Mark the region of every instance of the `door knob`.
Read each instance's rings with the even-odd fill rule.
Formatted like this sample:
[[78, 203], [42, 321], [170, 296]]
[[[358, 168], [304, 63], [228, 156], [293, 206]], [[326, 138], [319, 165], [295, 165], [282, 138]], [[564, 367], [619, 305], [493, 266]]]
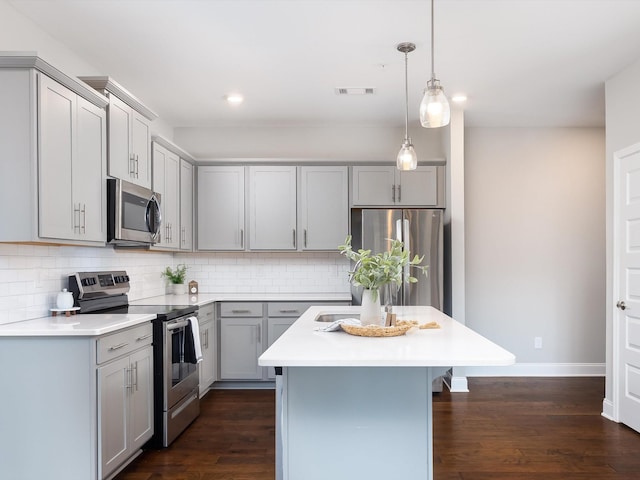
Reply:
[[622, 310], [625, 310], [626, 308], [625, 302], [623, 301], [618, 301], [616, 305], [616, 307]]

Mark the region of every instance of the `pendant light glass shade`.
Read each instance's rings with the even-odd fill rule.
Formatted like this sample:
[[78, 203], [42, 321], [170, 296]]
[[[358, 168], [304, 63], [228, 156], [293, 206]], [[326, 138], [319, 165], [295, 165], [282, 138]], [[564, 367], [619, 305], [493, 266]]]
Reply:
[[427, 87], [424, 91], [424, 96], [421, 102], [419, 112], [421, 125], [426, 128], [434, 128], [448, 125], [450, 121], [450, 106], [438, 79], [435, 78], [434, 41], [434, 0], [431, 0], [431, 78], [427, 83]]
[[415, 44], [407, 42], [398, 45], [397, 50], [404, 53], [405, 59], [405, 138], [396, 160], [396, 165], [398, 170], [415, 170], [417, 167], [417, 155], [408, 135], [408, 53], [412, 52], [415, 48]]
[[433, 79], [428, 82], [427, 87], [424, 92], [424, 96], [420, 105], [420, 117], [421, 125], [426, 128], [434, 128], [448, 125], [450, 121], [450, 106], [448, 101], [438, 80]]
[[398, 170], [415, 170], [417, 167], [417, 155], [414, 148], [410, 138], [407, 138], [403, 144], [397, 156], [396, 165]]

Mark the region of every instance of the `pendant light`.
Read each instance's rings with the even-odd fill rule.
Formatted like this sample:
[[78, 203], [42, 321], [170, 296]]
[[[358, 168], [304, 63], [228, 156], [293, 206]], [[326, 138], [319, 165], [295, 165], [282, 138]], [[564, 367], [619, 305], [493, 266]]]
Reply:
[[397, 45], [397, 50], [405, 54], [405, 137], [401, 148], [397, 156], [397, 161], [396, 165], [399, 170], [415, 170], [417, 166], [417, 156], [408, 133], [408, 53], [409, 53], [416, 49], [415, 44], [406, 42]]
[[432, 128], [445, 126], [449, 124], [450, 120], [450, 108], [449, 104], [438, 79], [435, 78], [434, 57], [434, 0], [431, 0], [431, 78], [427, 83], [427, 87], [424, 91], [424, 96], [420, 105], [420, 117], [421, 125], [426, 128]]

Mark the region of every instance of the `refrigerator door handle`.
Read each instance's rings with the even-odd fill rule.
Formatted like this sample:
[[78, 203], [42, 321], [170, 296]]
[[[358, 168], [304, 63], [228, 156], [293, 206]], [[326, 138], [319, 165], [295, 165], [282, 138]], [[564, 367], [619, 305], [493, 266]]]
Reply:
[[[411, 253], [410, 236], [410, 223], [407, 218], [403, 218], [403, 229], [402, 236], [403, 234], [404, 251]], [[403, 278], [403, 292], [404, 300], [403, 304], [407, 304], [408, 302], [410, 284], [407, 280], [410, 275], [410, 269], [409, 265], [404, 266]]]
[[396, 221], [396, 240], [403, 241], [404, 230], [403, 227], [403, 221], [405, 220], [399, 219], [397, 220]]

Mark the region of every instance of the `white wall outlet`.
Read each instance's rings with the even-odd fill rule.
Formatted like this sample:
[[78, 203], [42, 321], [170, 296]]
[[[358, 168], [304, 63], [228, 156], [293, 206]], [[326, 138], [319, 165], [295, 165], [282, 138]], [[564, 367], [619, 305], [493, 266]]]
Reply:
[[537, 349], [542, 349], [542, 337], [534, 337], [534, 348]]

